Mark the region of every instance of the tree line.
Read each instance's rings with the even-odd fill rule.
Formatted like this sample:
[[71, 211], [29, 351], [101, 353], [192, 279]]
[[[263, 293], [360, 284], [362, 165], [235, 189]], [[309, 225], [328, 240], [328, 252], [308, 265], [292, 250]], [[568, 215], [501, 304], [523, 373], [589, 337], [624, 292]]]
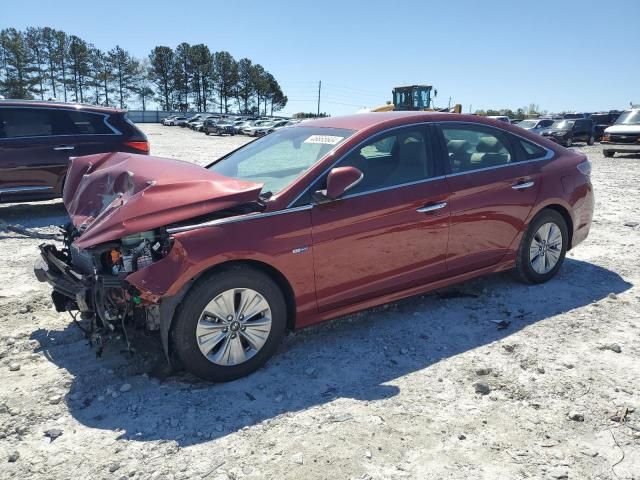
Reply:
[[212, 52], [205, 44], [180, 43], [175, 49], [165, 46], [156, 46], [146, 58], [136, 58], [118, 45], [106, 52], [77, 36], [48, 27], [30, 27], [23, 31], [12, 28], [0, 29], [0, 94], [7, 98], [44, 100], [51, 99], [125, 108], [131, 100], [138, 100], [145, 111], [150, 100], [154, 100], [163, 110], [195, 110], [199, 112], [211, 111], [268, 114], [286, 107], [287, 99], [274, 76], [261, 65], [244, 58], [237, 60], [227, 51]]

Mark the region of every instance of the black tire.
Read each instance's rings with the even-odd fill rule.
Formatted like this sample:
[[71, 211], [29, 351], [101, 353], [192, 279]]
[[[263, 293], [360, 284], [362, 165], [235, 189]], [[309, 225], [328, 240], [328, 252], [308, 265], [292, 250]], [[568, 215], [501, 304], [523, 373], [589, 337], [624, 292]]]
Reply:
[[[536, 215], [529, 225], [523, 237], [517, 254], [515, 272], [517, 278], [525, 283], [534, 284], [544, 283], [554, 277], [562, 265], [565, 257], [568, 244], [568, 228], [565, 220], [561, 214], [554, 210], [548, 209], [544, 209]], [[530, 248], [535, 235], [539, 228], [546, 223], [554, 223], [560, 230], [562, 237], [562, 246], [559, 258], [553, 268], [549, 271], [542, 274], [535, 271], [531, 263], [530, 256]]]
[[572, 146], [573, 142], [573, 139], [570, 137], [566, 139], [564, 143], [564, 146], [568, 148]]
[[615, 153], [615, 151], [609, 150], [603, 150], [603, 153], [605, 157], [610, 158], [614, 157]]
[[594, 145], [595, 141], [595, 139], [593, 135], [592, 135], [588, 138], [587, 143], [587, 145], [591, 146]]
[[[231, 381], [248, 375], [264, 365], [277, 349], [285, 333], [287, 313], [285, 300], [282, 292], [275, 282], [265, 273], [245, 265], [237, 265], [204, 277], [197, 282], [185, 297], [174, 319], [172, 327], [172, 346], [181, 363], [187, 371], [203, 379], [215, 382]], [[267, 302], [271, 310], [272, 318], [271, 330], [265, 343], [259, 351], [243, 363], [229, 366], [218, 365], [207, 359], [197, 346], [196, 329], [201, 314], [208, 303], [223, 292], [234, 288], [249, 288], [259, 293]]]
[[205, 134], [208, 136], [210, 135], [208, 134], [210, 134], [208, 130], [204, 132], [206, 133]]

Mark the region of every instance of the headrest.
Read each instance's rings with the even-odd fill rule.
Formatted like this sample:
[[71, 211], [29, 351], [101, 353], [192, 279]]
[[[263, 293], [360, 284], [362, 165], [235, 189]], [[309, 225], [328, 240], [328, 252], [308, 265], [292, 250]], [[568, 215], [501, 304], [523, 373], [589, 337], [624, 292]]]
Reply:
[[502, 146], [496, 137], [492, 137], [486, 136], [488, 137], [482, 137], [476, 147], [476, 151], [480, 153], [497, 153], [501, 150]]
[[470, 145], [468, 141], [464, 140], [449, 140], [447, 144], [448, 151], [453, 154], [465, 153], [469, 151], [469, 147]]

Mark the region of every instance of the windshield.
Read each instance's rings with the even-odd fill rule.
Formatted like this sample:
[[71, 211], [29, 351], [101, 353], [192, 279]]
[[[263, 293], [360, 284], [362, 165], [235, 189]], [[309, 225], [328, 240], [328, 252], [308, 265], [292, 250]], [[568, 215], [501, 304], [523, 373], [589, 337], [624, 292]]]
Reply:
[[575, 122], [566, 120], [560, 120], [562, 121], [557, 121], [552, 124], [551, 128], [556, 129], [563, 130], [567, 130], [572, 128]]
[[518, 125], [522, 128], [528, 129], [529, 128], [535, 128], [537, 122], [533, 120], [524, 120], [518, 123]]
[[630, 111], [623, 112], [614, 124], [618, 125], [636, 125], [640, 124], [640, 110], [634, 110]]
[[258, 183], [263, 183], [262, 196], [267, 197], [284, 189], [299, 177], [315, 163], [353, 134], [353, 130], [330, 128], [306, 127], [298, 127], [277, 130], [270, 134], [260, 139], [250, 143], [220, 160], [209, 167], [210, 170], [225, 176]]

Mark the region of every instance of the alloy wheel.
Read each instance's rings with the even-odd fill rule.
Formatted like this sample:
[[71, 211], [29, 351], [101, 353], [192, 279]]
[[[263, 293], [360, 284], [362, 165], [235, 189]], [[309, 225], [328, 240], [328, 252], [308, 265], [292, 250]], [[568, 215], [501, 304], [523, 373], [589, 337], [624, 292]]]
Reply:
[[210, 361], [218, 365], [229, 366], [237, 365], [245, 362], [258, 353], [268, 339], [272, 324], [272, 315], [270, 305], [262, 295], [254, 290], [245, 288], [237, 288], [222, 292], [206, 305], [200, 316], [196, 329], [196, 340], [201, 353]]
[[529, 255], [531, 266], [535, 272], [542, 275], [547, 273], [553, 269], [559, 261], [562, 251], [563, 244], [562, 233], [559, 227], [554, 223], [549, 222], [542, 225], [536, 232], [533, 237], [531, 242]]

